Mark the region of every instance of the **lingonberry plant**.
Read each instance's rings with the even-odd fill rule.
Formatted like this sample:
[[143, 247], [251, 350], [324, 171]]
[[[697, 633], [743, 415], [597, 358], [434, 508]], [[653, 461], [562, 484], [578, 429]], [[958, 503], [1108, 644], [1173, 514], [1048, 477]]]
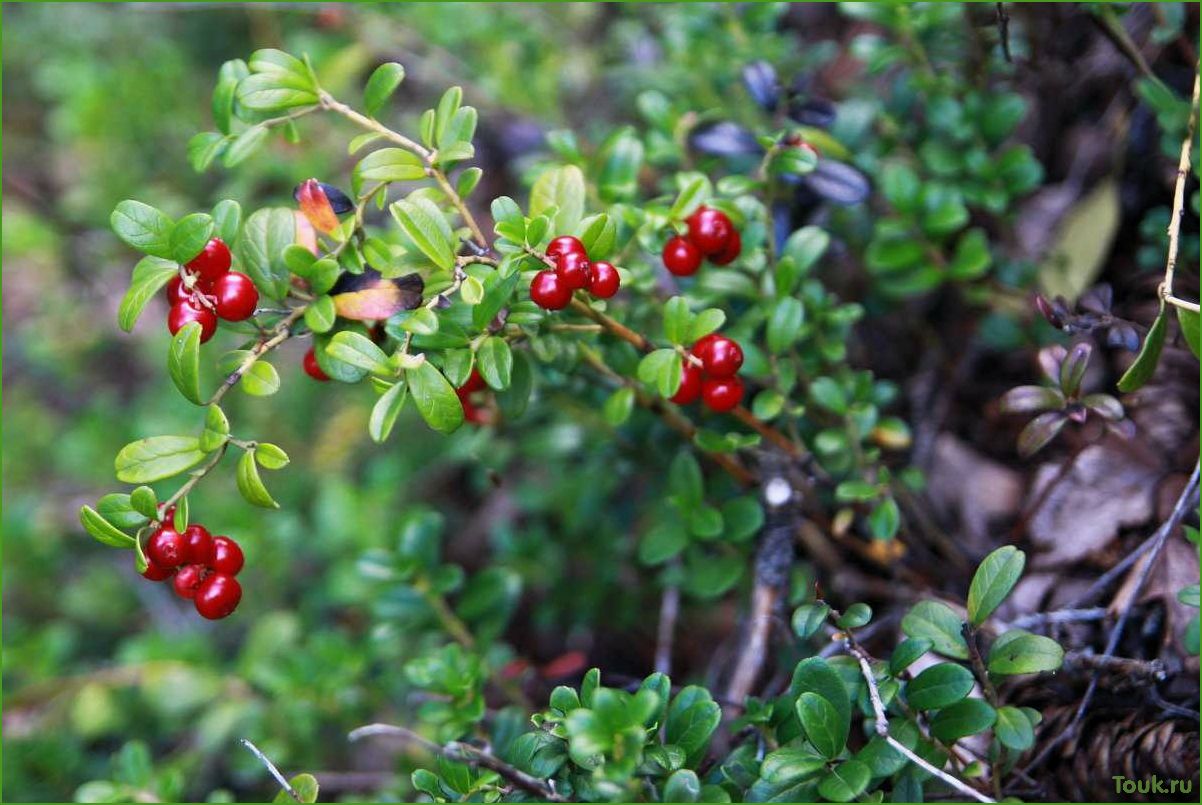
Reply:
[[[752, 569], [753, 627], [725, 697], [699, 686], [675, 688], [664, 673], [607, 688], [591, 670], [578, 690], [561, 686], [527, 726], [485, 708], [486, 685], [504, 690], [512, 656], [500, 638], [516, 606], [521, 581], [500, 567], [467, 574], [441, 557], [438, 515], [417, 512], [406, 517], [395, 551], [365, 555], [363, 574], [400, 590], [380, 602], [419, 636], [422, 652], [403, 664], [407, 682], [428, 694], [417, 715], [442, 756], [436, 769], [415, 772], [413, 786], [436, 800], [517, 798], [694, 801], [921, 796], [928, 786], [987, 801], [1032, 739], [1038, 714], [1007, 704], [1002, 678], [1057, 669], [1063, 652], [1049, 637], [996, 628], [989, 618], [1023, 571], [1023, 553], [1004, 547], [984, 560], [967, 594], [966, 615], [939, 601], [920, 602], [901, 623], [907, 636], [887, 663], [868, 656], [855, 637], [873, 618], [865, 603], [838, 612], [801, 583], [793, 622], [798, 660], [786, 691], [760, 699], [749, 695], [763, 662], [765, 636], [787, 583], [792, 533], [803, 518], [818, 522], [871, 562], [889, 563], [902, 522], [897, 496], [922, 481], [887, 455], [910, 443], [906, 423], [882, 412], [896, 397], [894, 385], [847, 365], [847, 336], [863, 309], [837, 299], [811, 272], [828, 248], [828, 233], [813, 223], [793, 229], [780, 201], [806, 181], [845, 201], [867, 187], [859, 170], [823, 155], [835, 142], [818, 127], [774, 116], [758, 134], [711, 123], [693, 132], [688, 145], [704, 157], [755, 156], [747, 168], [713, 162], [714, 174], [686, 168], [657, 134], [675, 131], [685, 115], [652, 94], [639, 101], [649, 131], [620, 130], [588, 154], [571, 137], [556, 138], [557, 162], [540, 167], [525, 205], [505, 196], [491, 200], [492, 233], [475, 217], [481, 169], [468, 166], [478, 113], [451, 87], [409, 135], [381, 122], [405, 70], [391, 62], [371, 73], [358, 109], [328, 93], [306, 59], [265, 49], [222, 67], [212, 102], [217, 130], [193, 137], [188, 154], [195, 168], [239, 165], [276, 131], [297, 141], [302, 118], [328, 112], [362, 130], [349, 146], [360, 157], [349, 177], [298, 178], [291, 204], [244, 213], [234, 199], [175, 220], [144, 201], [122, 201], [111, 216], [116, 235], [142, 253], [118, 316], [126, 331], [161, 289], [170, 303], [167, 371], [183, 398], [203, 409], [194, 434], [155, 434], [126, 445], [115, 458], [117, 479], [134, 486], [81, 509], [83, 526], [100, 542], [130, 551], [148, 580], [167, 581], [207, 619], [228, 617], [241, 601], [242, 548], [190, 520], [188, 495], [236, 450], [235, 485], [248, 504], [276, 508], [260, 470], [280, 470], [290, 461], [282, 448], [234, 429], [221, 404], [233, 390], [268, 397], [284, 382], [268, 359], [291, 338], [312, 340], [299, 369], [312, 380], [365, 385], [377, 395], [367, 426], [372, 439], [384, 442], [408, 403], [435, 432], [521, 420], [533, 395], [603, 386], [602, 421], [615, 429], [634, 420], [657, 440], [672, 439], [659, 502], [640, 515], [639, 559], [663, 585], [704, 601], [725, 595]], [[892, 210], [868, 242], [867, 265], [888, 275], [890, 295], [983, 276], [991, 263], [982, 231], [968, 228], [967, 203], [998, 207], [1033, 183], [1028, 153], [1007, 149], [999, 176], [990, 155], [1009, 135], [1022, 107], [998, 113], [981, 98], [965, 98], [955, 137], [980, 158], [960, 164], [952, 143], [925, 142], [918, 149], [929, 171], [968, 181], [974, 193], [955, 192], [893, 166], [882, 175]], [[744, 73], [748, 89], [763, 108], [822, 118], [822, 109], [786, 103], [771, 66], [759, 62]], [[1111, 405], [1077, 398], [1080, 357], [1060, 377], [1064, 417], [1076, 417], [1077, 405], [1112, 415]], [[225, 378], [213, 390], [202, 389], [202, 363], [214, 362]], [[725, 712], [738, 726], [719, 748], [713, 738]], [[912, 676], [907, 668], [931, 653], [946, 657]], [[957, 740], [985, 734], [976, 757]], [[490, 735], [487, 749], [461, 742], [474, 733]], [[368, 220], [373, 207], [389, 211], [387, 227]], [[181, 476], [187, 478], [169, 493], [153, 486]], [[201, 344], [227, 339], [229, 352]], [[648, 156], [643, 139], [664, 147]]]

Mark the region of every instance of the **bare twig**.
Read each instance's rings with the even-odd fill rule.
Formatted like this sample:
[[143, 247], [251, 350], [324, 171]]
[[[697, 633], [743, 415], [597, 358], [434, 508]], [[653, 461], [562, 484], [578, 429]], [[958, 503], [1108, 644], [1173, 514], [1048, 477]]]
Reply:
[[1184, 302], [1173, 295], [1173, 281], [1178, 254], [1181, 223], [1184, 212], [1184, 190], [1191, 166], [1191, 149], [1197, 119], [1199, 100], [1199, 77], [1197, 64], [1193, 85], [1187, 129], [1181, 148], [1174, 190], [1173, 205], [1167, 232], [1169, 240], [1164, 279], [1159, 289], [1161, 297], [1164, 301], [1195, 312], [1199, 311], [1198, 305]]
[[1020, 616], [1000, 627], [1000, 632], [1015, 628], [1029, 628], [1051, 624], [1061, 624], [1093, 621], [1105, 619], [1108, 609], [1100, 607], [1076, 609], [1069, 608]]
[[666, 586], [662, 595], [660, 613], [657, 634], [657, 641], [654, 664], [655, 670], [666, 675], [671, 675], [672, 649], [676, 624], [679, 615], [681, 595], [679, 585], [674, 583]]
[[248, 739], [243, 738], [239, 741], [262, 763], [284, 791], [285, 791], [298, 803], [302, 802], [301, 796], [289, 782], [287, 779], [264, 753], [260, 750]]
[[1000, 43], [1003, 55], [1007, 64], [1013, 61], [1010, 47], [1009, 32], [1010, 17], [1005, 10], [1004, 3], [998, 1], [996, 8], [997, 23]]
[[355, 741], [363, 738], [383, 735], [398, 737], [418, 745], [432, 753], [441, 755], [451, 760], [483, 767], [495, 772], [518, 788], [543, 800], [555, 802], [566, 802], [565, 798], [554, 790], [550, 783], [527, 774], [483, 750], [461, 742], [451, 742], [445, 745], [440, 745], [405, 727], [376, 723], [352, 730], [348, 735], [348, 740]]
[[209, 406], [219, 402], [241, 379], [258, 360], [290, 338], [292, 325], [304, 315], [305, 307], [301, 306], [294, 309], [272, 329], [272, 335], [268, 338], [259, 342], [236, 369], [227, 376], [222, 384], [208, 401]]
[[1167, 671], [1164, 663], [1157, 659], [1146, 661], [1137, 659], [1094, 654], [1089, 652], [1071, 651], [1064, 656], [1064, 671], [1070, 671], [1077, 668], [1094, 671], [1110, 671], [1135, 680], [1157, 683], [1167, 678]]

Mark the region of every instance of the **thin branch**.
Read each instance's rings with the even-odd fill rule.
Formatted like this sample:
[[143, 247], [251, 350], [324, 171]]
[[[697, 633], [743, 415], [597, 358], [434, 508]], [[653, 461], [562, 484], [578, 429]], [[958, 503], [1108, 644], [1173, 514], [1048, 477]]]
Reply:
[[1006, 13], [1003, 2], [997, 2], [996, 7], [997, 23], [1000, 43], [1003, 55], [1007, 63], [1013, 62], [1010, 46], [1009, 31], [1010, 16]]
[[239, 740], [267, 769], [284, 791], [286, 791], [295, 801], [299, 803], [303, 801], [300, 795], [290, 783], [287, 779], [264, 753], [260, 750], [248, 739], [243, 738]]
[[1091, 16], [1093, 21], [1120, 52], [1141, 74], [1157, 83], [1161, 83], [1159, 78], [1154, 74], [1143, 55], [1120, 21], [1111, 10], [1103, 6], [1096, 15]]
[[654, 666], [656, 671], [667, 675], [671, 674], [672, 649], [676, 625], [679, 615], [681, 595], [679, 584], [668, 584], [664, 590], [662, 596], [658, 627]]
[[970, 662], [974, 672], [990, 705], [996, 709], [999, 705], [996, 689], [990, 679], [976, 639], [976, 632], [967, 621], [962, 624], [962, 635], [968, 647], [970, 656]]
[[207, 404], [211, 405], [219, 402], [240, 380], [259, 359], [286, 341], [292, 335], [291, 328], [304, 314], [306, 308], [302, 306], [293, 309], [289, 315], [278, 323], [273, 329], [270, 337], [259, 342], [237, 368], [227, 376], [224, 382], [214, 393]]
[[1170, 303], [1198, 312], [1198, 304], [1193, 304], [1192, 308], [1173, 295], [1173, 283], [1178, 254], [1181, 223], [1184, 212], [1184, 190], [1191, 166], [1191, 149], [1197, 119], [1199, 100], [1199, 73], [1196, 65], [1186, 134], [1182, 143], [1175, 184], [1172, 211], [1167, 232], [1169, 240], [1164, 280], [1160, 287], [1161, 298]]
[[348, 735], [348, 740], [355, 741], [363, 738], [384, 735], [398, 737], [416, 744], [434, 754], [441, 755], [451, 760], [483, 767], [495, 772], [515, 786], [543, 800], [555, 802], [567, 802], [565, 798], [554, 790], [551, 784], [513, 767], [491, 754], [476, 747], [460, 742], [451, 742], [445, 745], [440, 745], [405, 727], [376, 723], [353, 729]]
[[1100, 607], [1076, 609], [1069, 608], [1020, 616], [1000, 627], [1001, 631], [1017, 628], [1029, 628], [1051, 624], [1062, 624], [1103, 620], [1107, 615], [1108, 609]]

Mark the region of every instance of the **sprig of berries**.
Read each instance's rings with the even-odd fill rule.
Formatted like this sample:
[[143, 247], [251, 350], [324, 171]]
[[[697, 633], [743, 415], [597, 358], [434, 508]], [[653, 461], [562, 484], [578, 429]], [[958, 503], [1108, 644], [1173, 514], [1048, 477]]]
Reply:
[[166, 295], [171, 307], [167, 319], [168, 329], [173, 335], [188, 323], [197, 322], [201, 325], [201, 343], [208, 341], [216, 331], [219, 318], [231, 321], [242, 321], [253, 315], [258, 305], [259, 293], [250, 277], [240, 272], [231, 271], [232, 259], [230, 250], [220, 238], [213, 237], [197, 256], [185, 264], [180, 275], [172, 278], [166, 286]]
[[613, 264], [603, 261], [591, 261], [582, 242], [574, 236], [560, 236], [552, 239], [545, 252], [546, 257], [555, 263], [554, 270], [548, 269], [538, 272], [531, 282], [530, 299], [546, 310], [560, 310], [568, 306], [576, 290], [585, 290], [596, 298], [608, 299], [615, 295], [620, 288], [620, 276]]
[[724, 266], [736, 259], [741, 252], [741, 235], [725, 212], [703, 205], [686, 219], [688, 230], [686, 236], [676, 235], [669, 239], [663, 248], [662, 257], [665, 266], [669, 272], [677, 276], [690, 276], [696, 273], [705, 257], [715, 265]]
[[700, 398], [709, 409], [716, 412], [727, 412], [740, 405], [744, 392], [744, 386], [737, 374], [744, 361], [743, 351], [736, 341], [720, 334], [712, 333], [695, 342], [689, 352], [689, 357], [683, 362], [680, 386], [670, 400], [680, 405], [690, 404]]
[[463, 408], [465, 421], [479, 425], [488, 424], [489, 419], [486, 413], [472, 399], [473, 395], [487, 390], [487, 385], [477, 369], [473, 368], [468, 378], [463, 385], [456, 389], [456, 394]]
[[170, 579], [177, 596], [192, 600], [198, 613], [207, 619], [214, 620], [227, 617], [235, 611], [242, 597], [241, 586], [235, 577], [244, 566], [244, 555], [238, 543], [227, 536], [213, 536], [202, 524], [191, 524], [181, 533], [172, 525], [173, 510], [169, 509], [162, 524], [147, 542], [145, 551], [148, 564], [142, 575], [153, 582]]

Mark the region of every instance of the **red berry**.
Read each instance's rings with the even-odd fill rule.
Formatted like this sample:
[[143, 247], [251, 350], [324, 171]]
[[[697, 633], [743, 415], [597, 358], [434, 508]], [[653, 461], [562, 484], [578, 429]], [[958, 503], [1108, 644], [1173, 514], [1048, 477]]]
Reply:
[[163, 568], [172, 569], [177, 567], [187, 561], [186, 542], [183, 536], [172, 527], [164, 526], [150, 537], [146, 547], [146, 554], [149, 561]]
[[181, 597], [187, 599], [193, 599], [205, 579], [206, 569], [202, 564], [188, 564], [181, 567], [176, 573], [173, 583], [174, 591]]
[[303, 368], [306, 374], [318, 381], [325, 382], [331, 379], [322, 369], [318, 363], [316, 357], [315, 348], [310, 347], [305, 354], [303, 360]]
[[166, 288], [166, 296], [169, 304], [173, 306], [179, 303], [189, 300], [191, 295], [183, 286], [183, 282], [181, 277], [178, 273], [168, 281]]
[[203, 581], [195, 593], [194, 602], [198, 613], [207, 619], [214, 620], [226, 617], [234, 612], [240, 601], [243, 592], [236, 579], [229, 575], [218, 572], [210, 575]]
[[146, 578], [153, 581], [161, 581], [171, 577], [175, 573], [174, 569], [164, 567], [152, 561], [148, 560], [147, 568], [140, 574]]
[[589, 264], [586, 256], [577, 252], [570, 252], [565, 254], [558, 255], [555, 259], [557, 273], [563, 282], [571, 291], [588, 288], [590, 275]]
[[203, 343], [209, 340], [215, 332], [217, 327], [217, 315], [208, 307], [199, 306], [191, 301], [185, 301], [173, 305], [169, 312], [167, 322], [169, 331], [174, 335], [185, 325], [194, 321], [199, 323], [201, 327], [200, 341]]
[[468, 378], [458, 390], [460, 392], [465, 395], [486, 389], [486, 384], [484, 380], [477, 369], [473, 368]]
[[704, 381], [702, 391], [703, 400], [706, 406], [717, 412], [725, 412], [731, 410], [739, 405], [743, 397], [744, 389], [742, 381], [736, 376], [725, 378], [709, 378]]
[[244, 565], [244, 555], [239, 545], [232, 539], [226, 536], [214, 536], [212, 540], [212, 551], [206, 565], [213, 571], [231, 576], [237, 575]]
[[744, 354], [737, 342], [724, 336], [714, 333], [704, 337], [694, 344], [691, 352], [701, 359], [706, 373], [710, 376], [718, 378], [729, 377], [737, 373], [743, 364]]
[[213, 283], [212, 293], [216, 298], [216, 312], [219, 317], [231, 321], [241, 321], [253, 315], [258, 304], [259, 294], [257, 289], [250, 277], [239, 272], [227, 272]]
[[665, 244], [662, 254], [662, 258], [665, 266], [670, 273], [679, 276], [690, 276], [697, 271], [701, 263], [702, 255], [698, 248], [681, 236], [675, 236]]
[[582, 242], [577, 238], [573, 236], [559, 236], [552, 240], [545, 251], [546, 256], [553, 259], [559, 256], [571, 253], [575, 253], [579, 254], [587, 259], [587, 252]]
[[530, 299], [541, 307], [548, 310], [559, 310], [564, 308], [570, 303], [572, 296], [572, 291], [556, 272], [549, 270], [539, 271], [532, 281], [530, 288]]
[[729, 217], [722, 211], [703, 206], [686, 219], [689, 235], [689, 240], [704, 254], [711, 255], [722, 251], [734, 229], [733, 225]]
[[464, 413], [464, 417], [465, 421], [472, 424], [481, 425], [487, 423], [487, 417], [480, 408], [474, 404], [465, 396], [460, 396], [460, 400]]
[[738, 230], [732, 230], [730, 235], [723, 249], [709, 257], [710, 261], [716, 265], [722, 266], [730, 263], [738, 257], [741, 251], [741, 237]]
[[589, 283], [588, 290], [594, 296], [600, 298], [610, 298], [616, 294], [620, 286], [620, 277], [615, 267], [610, 263], [603, 261], [595, 261], [589, 265]]
[[686, 360], [682, 366], [682, 372], [680, 385], [676, 393], [669, 399], [675, 403], [681, 405], [689, 404], [697, 400], [702, 391], [703, 379], [703, 373], [701, 369], [690, 362]]
[[190, 524], [182, 534], [185, 541], [185, 550], [184, 561], [189, 564], [206, 565], [212, 553], [212, 535], [205, 527], [199, 524]]
[[201, 284], [208, 287], [231, 268], [231, 254], [229, 249], [220, 238], [211, 238], [199, 254], [186, 264], [186, 268], [196, 273]]

